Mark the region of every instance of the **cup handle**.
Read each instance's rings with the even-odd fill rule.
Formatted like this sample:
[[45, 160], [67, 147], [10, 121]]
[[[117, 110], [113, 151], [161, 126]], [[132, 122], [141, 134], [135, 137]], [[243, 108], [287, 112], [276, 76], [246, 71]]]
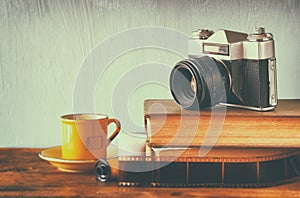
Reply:
[[121, 127], [121, 125], [118, 119], [110, 118], [108, 120], [108, 125], [112, 123], [115, 123], [116, 127], [116, 129], [108, 139], [108, 144], [117, 136], [120, 131]]

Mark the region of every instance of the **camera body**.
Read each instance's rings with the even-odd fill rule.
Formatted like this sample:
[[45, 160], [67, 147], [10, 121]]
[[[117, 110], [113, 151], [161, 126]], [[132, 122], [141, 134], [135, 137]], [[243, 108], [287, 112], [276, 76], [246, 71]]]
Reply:
[[[274, 41], [271, 33], [266, 33], [264, 28], [258, 28], [257, 32], [249, 34], [225, 30], [219, 30], [215, 32], [205, 29], [200, 30], [193, 32], [193, 36], [188, 40], [189, 54], [189, 59], [183, 60], [176, 64], [171, 73], [170, 80], [170, 86], [172, 94], [177, 103], [178, 103], [186, 109], [197, 110], [219, 104], [259, 111], [266, 111], [274, 109], [277, 103], [276, 62], [274, 48]], [[182, 81], [184, 78], [188, 83]]]

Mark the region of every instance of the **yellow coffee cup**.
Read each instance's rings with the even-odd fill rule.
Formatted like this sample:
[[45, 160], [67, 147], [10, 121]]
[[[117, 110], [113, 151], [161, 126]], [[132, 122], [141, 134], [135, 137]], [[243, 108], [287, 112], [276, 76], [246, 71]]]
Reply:
[[[65, 159], [77, 160], [98, 159], [106, 159], [106, 155], [107, 147], [111, 141], [115, 138], [120, 131], [120, 123], [117, 119], [113, 118], [108, 118], [108, 116], [101, 114], [70, 114], [61, 116], [62, 128], [62, 158]], [[116, 127], [115, 131], [107, 139], [108, 128], [108, 124], [115, 123]]]

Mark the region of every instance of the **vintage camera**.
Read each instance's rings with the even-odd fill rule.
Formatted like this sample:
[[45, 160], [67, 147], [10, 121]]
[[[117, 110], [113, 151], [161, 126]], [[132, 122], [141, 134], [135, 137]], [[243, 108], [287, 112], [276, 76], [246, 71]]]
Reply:
[[196, 110], [214, 106], [219, 104], [229, 106], [242, 108], [259, 111], [266, 111], [274, 109], [277, 104], [276, 62], [274, 48], [274, 41], [271, 33], [266, 33], [264, 28], [257, 28], [257, 32], [248, 34], [226, 30], [219, 30], [215, 32], [205, 29], [200, 30], [193, 32], [193, 36], [189, 41], [189, 59], [178, 62], [172, 70], [170, 76], [170, 88], [175, 101], [185, 109]]

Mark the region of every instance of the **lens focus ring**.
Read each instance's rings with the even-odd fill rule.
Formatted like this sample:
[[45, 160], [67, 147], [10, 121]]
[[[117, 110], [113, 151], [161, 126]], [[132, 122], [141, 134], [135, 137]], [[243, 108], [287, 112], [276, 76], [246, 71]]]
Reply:
[[171, 73], [170, 78], [170, 84], [171, 92], [176, 102], [184, 108], [191, 110], [196, 110], [213, 106], [221, 102], [226, 102], [226, 95], [228, 87], [227, 85], [230, 74], [228, 74], [228, 70], [224, 69], [224, 65], [210, 57], [204, 56], [199, 58], [183, 60], [176, 64]]

